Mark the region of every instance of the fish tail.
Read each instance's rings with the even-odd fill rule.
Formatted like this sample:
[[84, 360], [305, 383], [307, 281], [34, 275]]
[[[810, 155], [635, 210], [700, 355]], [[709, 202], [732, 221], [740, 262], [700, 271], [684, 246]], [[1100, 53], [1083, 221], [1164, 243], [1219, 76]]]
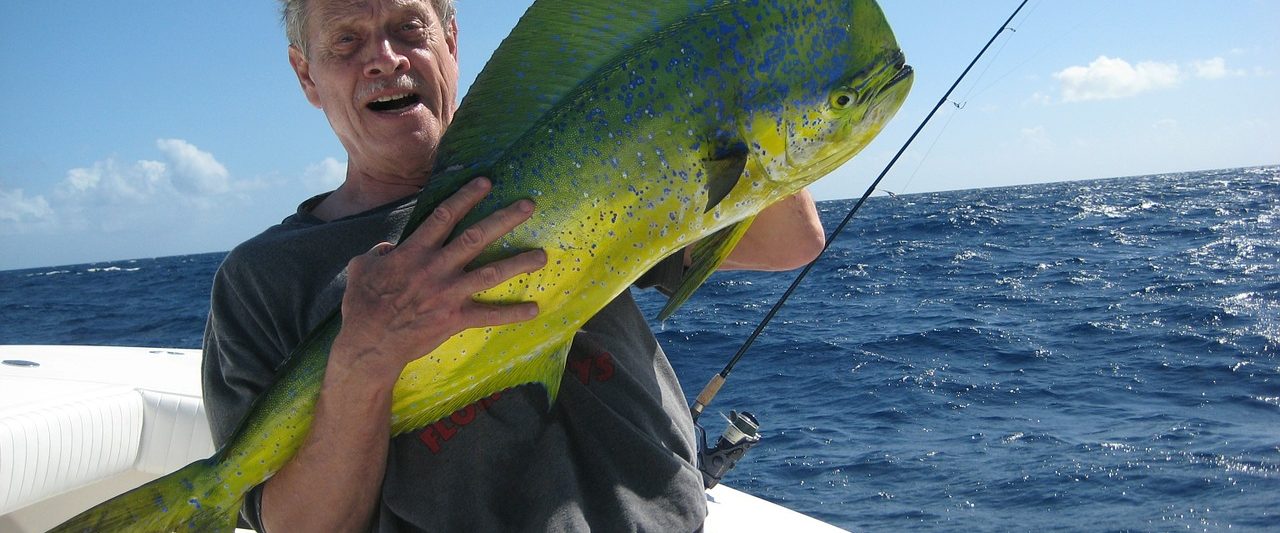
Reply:
[[229, 532], [234, 530], [244, 494], [229, 490], [223, 483], [216, 464], [210, 459], [194, 462], [174, 472], [111, 499], [85, 511], [56, 527], [50, 532], [140, 532], [153, 533], [183, 531]]

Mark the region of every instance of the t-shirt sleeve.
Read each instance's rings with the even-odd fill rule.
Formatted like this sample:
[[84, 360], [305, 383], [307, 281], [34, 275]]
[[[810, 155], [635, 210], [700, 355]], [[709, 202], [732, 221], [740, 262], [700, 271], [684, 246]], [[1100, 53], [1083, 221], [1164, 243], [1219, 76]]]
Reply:
[[[269, 321], [261, 304], [254, 305], [255, 298], [246, 297], [256, 290], [252, 279], [235, 279], [235, 263], [224, 263], [215, 276], [208, 319], [203, 342], [202, 384], [206, 413], [216, 447], [221, 448], [232, 436], [255, 401], [274, 381], [276, 368], [286, 358], [271, 339]], [[261, 485], [246, 493], [242, 516], [250, 527], [262, 531], [259, 510]]]

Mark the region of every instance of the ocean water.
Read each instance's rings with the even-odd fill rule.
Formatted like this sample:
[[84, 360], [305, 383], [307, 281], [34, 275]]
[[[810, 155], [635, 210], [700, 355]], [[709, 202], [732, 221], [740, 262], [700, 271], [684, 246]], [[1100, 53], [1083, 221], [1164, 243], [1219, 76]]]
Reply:
[[[1049, 530], [1280, 530], [1280, 166], [872, 198], [744, 359], [702, 419], [714, 436], [724, 425], [715, 413], [748, 409], [761, 420], [764, 439], [726, 479], [726, 483], [852, 530]], [[0, 272], [0, 343], [62, 343], [198, 347], [203, 326], [210, 278], [223, 254], [199, 255]], [[655, 329], [691, 397], [725, 364], [795, 274], [719, 273], [675, 316]], [[852, 201], [821, 203], [829, 228], [845, 214]], [[646, 291], [638, 297], [651, 316], [662, 305], [658, 295]]]

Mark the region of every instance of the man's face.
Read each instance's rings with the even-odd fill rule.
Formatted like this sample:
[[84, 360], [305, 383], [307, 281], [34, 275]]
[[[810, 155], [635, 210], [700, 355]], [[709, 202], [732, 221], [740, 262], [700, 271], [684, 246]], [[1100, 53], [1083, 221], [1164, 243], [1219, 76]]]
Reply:
[[322, 109], [349, 156], [352, 169], [374, 175], [387, 174], [392, 178], [423, 178], [431, 168], [440, 137], [451, 120], [455, 105], [458, 75], [456, 26], [445, 28], [428, 0], [312, 0], [307, 9], [308, 54], [291, 46], [290, 59], [309, 102]]

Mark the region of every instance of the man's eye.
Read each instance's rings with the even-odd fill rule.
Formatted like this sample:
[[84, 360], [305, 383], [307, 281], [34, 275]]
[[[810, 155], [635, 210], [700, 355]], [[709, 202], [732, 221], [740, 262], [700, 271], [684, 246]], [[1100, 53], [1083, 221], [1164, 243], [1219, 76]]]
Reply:
[[418, 21], [412, 21], [401, 24], [400, 28], [400, 32], [405, 35], [416, 37], [423, 35], [426, 31], [426, 26]]

